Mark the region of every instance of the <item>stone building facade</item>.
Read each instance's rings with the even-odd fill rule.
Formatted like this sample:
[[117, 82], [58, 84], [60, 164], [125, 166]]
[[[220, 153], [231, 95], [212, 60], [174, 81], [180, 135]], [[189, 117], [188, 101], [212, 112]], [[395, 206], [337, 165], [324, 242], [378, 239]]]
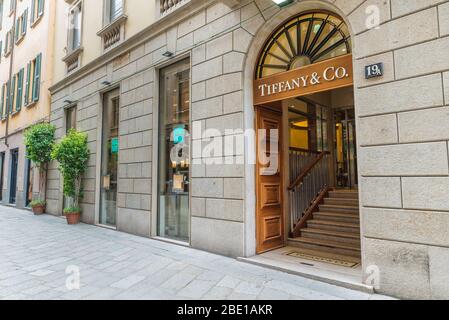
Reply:
[[[447, 54], [449, 47], [449, 1], [437, 0], [413, 1], [391, 0], [301, 0], [280, 9], [271, 0], [213, 1], [191, 1], [156, 20], [142, 31], [130, 37], [92, 62], [70, 73], [52, 87], [51, 120], [58, 128], [58, 139], [64, 135], [66, 127], [65, 111], [68, 105], [77, 108], [77, 129], [88, 133], [91, 154], [89, 168], [84, 177], [83, 222], [100, 225], [101, 185], [105, 182], [100, 169], [102, 162], [102, 107], [104, 95], [114, 89], [119, 89], [119, 134], [116, 229], [146, 237], [160, 237], [158, 182], [159, 175], [161, 75], [166, 68], [185, 59], [189, 60], [190, 84], [190, 128], [217, 129], [223, 137], [230, 133], [235, 139], [244, 134], [238, 130], [254, 129], [255, 113], [253, 91], [254, 74], [260, 51], [274, 30], [291, 17], [313, 10], [332, 12], [341, 17], [349, 27], [353, 49], [355, 118], [357, 125], [358, 172], [360, 203], [362, 278], [369, 279], [374, 265], [380, 273], [378, 292], [409, 298], [449, 298], [447, 267], [449, 260], [449, 201], [449, 61]], [[193, 160], [203, 157], [193, 151], [189, 185], [189, 227], [187, 243], [193, 247], [233, 257], [248, 257], [256, 255], [256, 169], [250, 160], [256, 152], [256, 139], [246, 139], [244, 148], [223, 146], [223, 164], [196, 164]], [[51, 167], [48, 182], [48, 213], [61, 215], [63, 203], [60, 176], [55, 162]], [[383, 62], [384, 74], [381, 78], [365, 79], [365, 66]], [[197, 146], [210, 140], [192, 130], [191, 145]], [[373, 27], [370, 18], [377, 12], [380, 25]]]
[[49, 121], [50, 107], [50, 94], [48, 90], [52, 83], [53, 65], [50, 61], [53, 54], [53, 27], [55, 14], [53, 1], [11, 0], [2, 0], [0, 4], [0, 127], [0, 204], [23, 208], [28, 208], [33, 198], [38, 198], [40, 185], [38, 172], [26, 157], [26, 152], [23, 140], [23, 132], [32, 125], [40, 122]]

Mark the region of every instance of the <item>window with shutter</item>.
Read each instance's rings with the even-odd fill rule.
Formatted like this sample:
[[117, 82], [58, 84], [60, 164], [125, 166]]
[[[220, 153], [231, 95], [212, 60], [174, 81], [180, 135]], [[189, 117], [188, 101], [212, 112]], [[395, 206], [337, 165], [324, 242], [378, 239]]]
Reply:
[[17, 77], [13, 77], [10, 88], [10, 93], [9, 108], [9, 112], [11, 115], [14, 111], [14, 102], [16, 82]]
[[26, 34], [27, 30], [28, 11], [28, 9], [26, 9], [23, 14], [22, 17], [22, 27], [21, 34], [24, 35]]
[[1, 92], [0, 110], [0, 118], [3, 119], [4, 117], [4, 107], [5, 91], [5, 85], [2, 85]]
[[[4, 4], [4, 0], [0, 0], [0, 29], [2, 28], [3, 16], [3, 10]], [[0, 51], [1, 53], [1, 49]]]
[[29, 102], [30, 85], [31, 67], [31, 63], [28, 63], [27, 68], [26, 84], [25, 87], [25, 105], [28, 105], [30, 101]]
[[18, 74], [17, 79], [18, 77], [17, 88], [16, 107], [16, 111], [20, 111], [22, 106], [23, 87], [23, 81], [24, 73], [24, 69], [21, 69]]
[[39, 54], [36, 59], [35, 62], [33, 85], [33, 92], [32, 96], [33, 102], [35, 102], [39, 100], [40, 89], [41, 69], [41, 64], [42, 54]]
[[17, 18], [15, 22], [15, 29], [14, 36], [15, 42], [17, 42], [19, 38], [20, 32], [20, 18]]
[[36, 0], [32, 0], [31, 11], [31, 18], [30, 16], [31, 23], [32, 25], [35, 21], [36, 14]]
[[5, 95], [6, 95], [5, 102], [5, 113], [6, 115], [9, 114], [10, 95], [10, 84], [9, 80], [6, 84]]
[[44, 11], [44, 2], [46, 1], [42, 0], [38, 0], [38, 2], [37, 15], [39, 16], [43, 15]]

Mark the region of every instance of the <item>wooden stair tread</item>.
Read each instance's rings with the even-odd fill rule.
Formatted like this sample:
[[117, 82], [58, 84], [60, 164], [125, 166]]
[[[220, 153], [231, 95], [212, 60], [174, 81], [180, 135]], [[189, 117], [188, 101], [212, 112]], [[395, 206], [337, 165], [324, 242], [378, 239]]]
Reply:
[[361, 253], [361, 247], [357, 244], [345, 243], [334, 241], [327, 240], [323, 240], [311, 238], [299, 237], [300, 238], [291, 239], [292, 242], [306, 243], [307, 244], [318, 245], [330, 248], [337, 248], [356, 251]]
[[313, 228], [304, 228], [306, 229], [302, 229], [302, 232], [319, 234], [333, 236], [345, 238], [350, 238], [360, 240], [360, 234], [358, 233], [353, 233], [337, 231], [326, 230]]
[[342, 222], [338, 221], [326, 220], [313, 219], [313, 220], [308, 221], [308, 223], [316, 224], [329, 225], [345, 227], [354, 228], [359, 228], [361, 224], [353, 223]]
[[[359, 258], [341, 254], [333, 253], [322, 251], [310, 249], [302, 248], [295, 248], [295, 249], [291, 251], [295, 251], [312, 256], [315, 256], [323, 258], [338, 260], [346, 261], [356, 263], [360, 263], [361, 259]], [[289, 239], [289, 241], [294, 241], [294, 239]]]

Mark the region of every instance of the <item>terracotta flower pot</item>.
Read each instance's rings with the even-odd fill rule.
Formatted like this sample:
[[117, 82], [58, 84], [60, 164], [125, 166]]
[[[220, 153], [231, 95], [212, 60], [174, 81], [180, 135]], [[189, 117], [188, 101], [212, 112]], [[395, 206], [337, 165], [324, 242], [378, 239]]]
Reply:
[[43, 205], [37, 205], [32, 207], [32, 210], [35, 215], [41, 215], [45, 213], [45, 206]]
[[81, 213], [77, 212], [79, 213], [67, 213], [65, 214], [67, 221], [69, 225], [75, 225], [79, 223], [80, 221]]

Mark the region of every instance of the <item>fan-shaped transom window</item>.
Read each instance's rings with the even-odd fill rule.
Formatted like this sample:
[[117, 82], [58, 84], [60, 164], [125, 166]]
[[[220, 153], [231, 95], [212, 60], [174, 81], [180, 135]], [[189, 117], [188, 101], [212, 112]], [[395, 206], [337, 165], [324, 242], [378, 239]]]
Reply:
[[351, 53], [351, 47], [350, 36], [348, 28], [342, 19], [332, 14], [319, 12], [313, 13], [303, 14], [292, 19], [279, 28], [271, 37], [267, 42], [260, 56], [256, 72], [256, 78], [261, 78], [278, 73], [283, 72], [332, 58]]

